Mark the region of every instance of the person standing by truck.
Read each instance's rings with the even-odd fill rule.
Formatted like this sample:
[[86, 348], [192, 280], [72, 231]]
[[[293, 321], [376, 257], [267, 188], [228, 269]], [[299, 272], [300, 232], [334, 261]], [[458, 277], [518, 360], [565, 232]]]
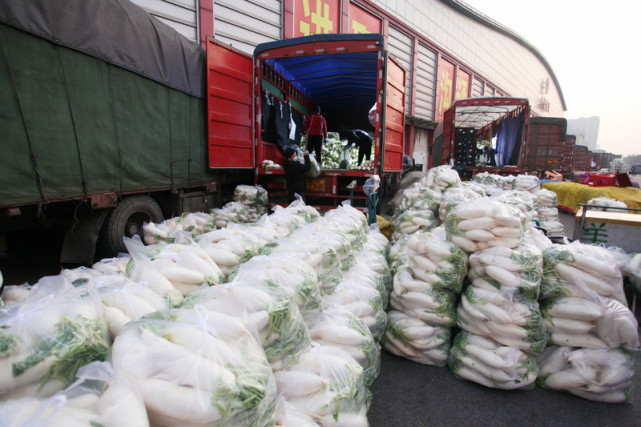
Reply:
[[347, 130], [339, 132], [339, 135], [342, 140], [348, 140], [344, 148], [349, 148], [352, 144], [359, 149], [358, 156], [358, 165], [362, 164], [365, 158], [369, 162], [371, 155], [371, 151], [373, 139], [370, 134], [363, 130], [357, 129]]
[[307, 136], [307, 150], [315, 153], [315, 157], [319, 166], [322, 166], [321, 161], [321, 151], [323, 142], [327, 137], [327, 126], [325, 118], [321, 114], [320, 106], [315, 106], [313, 115], [308, 116], [303, 126], [303, 131]]
[[295, 195], [298, 194], [305, 202], [306, 178], [306, 173], [311, 167], [309, 155], [306, 151], [304, 158], [304, 164], [300, 162], [296, 150], [292, 148], [287, 148], [284, 153], [285, 157], [284, 165], [283, 166], [286, 178], [286, 186], [289, 198], [289, 204], [295, 200]]

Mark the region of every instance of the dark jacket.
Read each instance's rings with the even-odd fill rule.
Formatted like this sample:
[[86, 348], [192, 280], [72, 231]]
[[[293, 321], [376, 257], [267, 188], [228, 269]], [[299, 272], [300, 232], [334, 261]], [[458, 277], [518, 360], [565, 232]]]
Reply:
[[310, 169], [311, 165], [310, 162], [309, 155], [305, 153], [304, 159], [305, 163], [303, 165], [298, 161], [293, 161], [286, 159], [283, 166], [285, 172], [287, 184], [287, 191], [290, 193], [298, 193], [301, 195], [306, 191], [306, 177], [305, 172]]

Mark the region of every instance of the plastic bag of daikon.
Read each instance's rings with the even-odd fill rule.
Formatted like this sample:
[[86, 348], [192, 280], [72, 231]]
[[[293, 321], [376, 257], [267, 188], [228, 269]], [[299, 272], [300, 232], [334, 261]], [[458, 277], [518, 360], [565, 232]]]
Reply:
[[74, 287], [64, 275], [42, 277], [34, 286], [26, 299], [0, 307], [0, 383], [0, 401], [25, 397], [49, 397], [73, 383], [78, 368], [93, 361], [103, 361], [107, 357], [111, 341], [107, 329], [107, 325], [104, 319], [100, 300], [86, 290]]
[[[178, 307], [181, 302], [181, 296], [185, 296], [204, 284], [211, 286], [225, 282], [225, 275], [209, 255], [199, 245], [167, 244], [162, 244], [145, 246], [136, 235], [132, 238], [125, 238], [125, 244], [132, 258], [128, 273], [128, 277], [136, 282], [145, 282], [155, 291], [167, 299], [170, 307]], [[179, 291], [181, 295], [176, 295], [175, 290]]]
[[519, 190], [503, 191], [501, 194], [493, 197], [494, 199], [520, 210], [525, 216], [528, 222], [537, 216], [537, 213], [534, 208], [534, 198], [530, 192]]
[[418, 363], [437, 366], [445, 366], [449, 353], [451, 337], [451, 328], [427, 324], [418, 318], [411, 317], [398, 310], [389, 310], [388, 315], [388, 322], [382, 342], [385, 349], [393, 354]]
[[312, 267], [306, 263], [301, 261], [296, 253], [279, 252], [268, 255], [259, 255], [240, 265], [234, 274], [230, 276], [230, 283], [236, 282], [257, 283], [264, 282], [269, 284], [273, 283], [283, 288], [288, 295], [298, 307], [301, 313], [307, 310], [314, 310], [321, 307], [321, 295], [316, 273]]
[[609, 209], [612, 208], [626, 208], [628, 207], [625, 202], [614, 199], [612, 199], [601, 196], [601, 197], [591, 199], [585, 204], [592, 206], [599, 206], [601, 207], [592, 209], [592, 210], [603, 211], [617, 212], [626, 213], [628, 210], [620, 209]]
[[490, 338], [461, 330], [454, 339], [448, 360], [448, 365], [455, 377], [475, 382], [487, 387], [506, 390], [521, 389], [530, 389], [534, 387], [538, 369], [535, 356], [514, 347], [504, 345]]
[[329, 229], [333, 229], [342, 232], [347, 235], [354, 250], [360, 250], [367, 239], [367, 235], [369, 230], [366, 217], [363, 213], [349, 204], [349, 202], [344, 202], [336, 208], [327, 212], [323, 217]]
[[634, 288], [637, 293], [641, 293], [641, 253], [632, 254], [629, 261], [625, 265], [624, 270], [628, 277], [631, 284]]
[[440, 223], [432, 210], [418, 210], [408, 209], [394, 216], [393, 222], [394, 232], [392, 238], [395, 241], [399, 240], [403, 234], [410, 234], [418, 232], [425, 232], [437, 227]]
[[303, 315], [309, 330], [311, 341], [322, 345], [339, 347], [352, 356], [363, 368], [364, 381], [367, 386], [371, 385], [380, 373], [380, 348], [369, 329], [362, 320], [341, 306], [336, 305], [323, 310], [308, 311]]
[[497, 246], [512, 248], [518, 246], [522, 241], [524, 232], [529, 225], [525, 216], [518, 209], [495, 200], [484, 198], [461, 203], [456, 206], [447, 216], [445, 223], [447, 238], [466, 252], [471, 252]]
[[545, 273], [541, 289], [543, 298], [550, 298], [559, 296], [582, 297], [590, 297], [593, 292], [603, 297], [613, 298], [627, 306], [627, 303], [623, 289], [623, 280], [615, 258], [603, 247], [585, 244], [576, 241], [565, 245], [555, 244], [544, 250], [543, 254]]
[[70, 386], [47, 398], [28, 396], [0, 403], [0, 415], [3, 425], [18, 427], [26, 427], [36, 425], [60, 426], [91, 425], [112, 426], [125, 425], [133, 427], [149, 427], [149, 421], [142, 397], [134, 384], [116, 374], [108, 362], [93, 362], [78, 368], [77, 379]]
[[277, 395], [276, 384], [272, 370], [260, 345], [240, 320], [229, 315], [212, 311], [197, 306], [192, 309], [179, 309], [159, 311], [127, 324], [116, 337], [112, 346], [111, 361], [116, 373], [135, 384], [142, 395], [151, 424], [159, 426], [179, 425], [184, 426], [223, 425], [269, 425], [273, 423]]
[[446, 220], [448, 213], [458, 205], [471, 200], [481, 199], [485, 199], [485, 195], [480, 193], [480, 192], [469, 186], [449, 187], [444, 193], [439, 205], [438, 212], [439, 219], [443, 222]]
[[288, 403], [323, 427], [342, 425], [354, 427], [368, 427], [367, 412], [371, 399], [371, 393], [365, 385], [362, 368], [355, 359], [339, 347], [321, 345], [313, 343], [297, 362], [281, 370], [277, 370], [273, 373], [276, 379], [278, 394]]
[[531, 193], [535, 193], [540, 190], [540, 181], [538, 177], [534, 175], [517, 175], [514, 180], [514, 184], [515, 190], [522, 191], [526, 191]]
[[168, 219], [158, 223], [143, 223], [143, 234], [145, 243], [150, 245], [161, 243], [172, 243], [175, 239], [174, 233], [178, 231], [188, 232], [194, 236], [216, 229], [217, 225], [216, 219], [216, 215], [201, 212], [185, 213], [180, 216]]
[[323, 310], [333, 306], [339, 306], [345, 309], [362, 320], [371, 332], [376, 342], [380, 341], [385, 329], [387, 318], [381, 295], [377, 289], [359, 281], [349, 280], [343, 280], [331, 292], [323, 295], [322, 300]]
[[536, 382], [540, 387], [568, 392], [585, 399], [598, 402], [613, 403], [621, 403], [631, 401], [635, 371], [634, 366], [634, 355], [627, 352], [615, 349], [601, 349], [575, 348], [554, 345], [546, 348], [539, 358], [539, 376]]
[[420, 182], [407, 188], [403, 191], [401, 200], [397, 208], [395, 215], [398, 215], [409, 209], [416, 210], [430, 210], [436, 213], [442, 198], [442, 193], [440, 190], [426, 187], [420, 184]]
[[301, 314], [297, 306], [281, 286], [273, 282], [259, 282], [238, 279], [232, 282], [212, 287], [203, 287], [191, 293], [184, 301], [183, 308], [192, 308], [198, 305], [209, 311], [226, 314], [240, 320], [243, 324], [256, 338], [263, 348], [270, 364], [276, 369], [294, 361], [306, 349], [310, 342], [309, 333]]
[[455, 187], [461, 185], [461, 180], [458, 172], [449, 165], [442, 165], [430, 169], [425, 176], [421, 177], [420, 184], [423, 186], [432, 189], [443, 191], [450, 187]]

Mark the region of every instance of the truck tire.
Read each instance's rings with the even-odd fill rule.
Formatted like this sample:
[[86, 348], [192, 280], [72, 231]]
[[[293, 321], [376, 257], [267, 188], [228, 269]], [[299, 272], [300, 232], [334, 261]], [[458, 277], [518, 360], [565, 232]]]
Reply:
[[102, 252], [108, 256], [115, 256], [119, 253], [126, 253], [127, 250], [124, 244], [123, 238], [138, 235], [143, 239], [143, 224], [147, 222], [153, 222], [158, 223], [163, 221], [164, 217], [161, 208], [155, 200], [148, 196], [135, 196], [126, 198], [116, 206], [108, 216], [101, 230], [101, 246]]

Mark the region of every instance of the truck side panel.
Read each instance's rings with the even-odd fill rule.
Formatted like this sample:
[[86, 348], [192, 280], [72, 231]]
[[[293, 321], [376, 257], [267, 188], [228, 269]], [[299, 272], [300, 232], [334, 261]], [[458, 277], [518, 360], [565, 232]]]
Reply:
[[206, 164], [205, 113], [204, 100], [196, 98], [95, 58], [55, 44], [3, 25], [0, 28], [4, 50], [0, 57], [3, 72], [0, 81], [3, 100], [0, 127], [7, 130], [2, 137], [5, 154], [0, 161], [3, 173], [0, 189], [0, 206], [10, 206], [66, 199], [82, 198], [92, 194], [115, 192], [136, 192], [203, 184], [214, 180]]

